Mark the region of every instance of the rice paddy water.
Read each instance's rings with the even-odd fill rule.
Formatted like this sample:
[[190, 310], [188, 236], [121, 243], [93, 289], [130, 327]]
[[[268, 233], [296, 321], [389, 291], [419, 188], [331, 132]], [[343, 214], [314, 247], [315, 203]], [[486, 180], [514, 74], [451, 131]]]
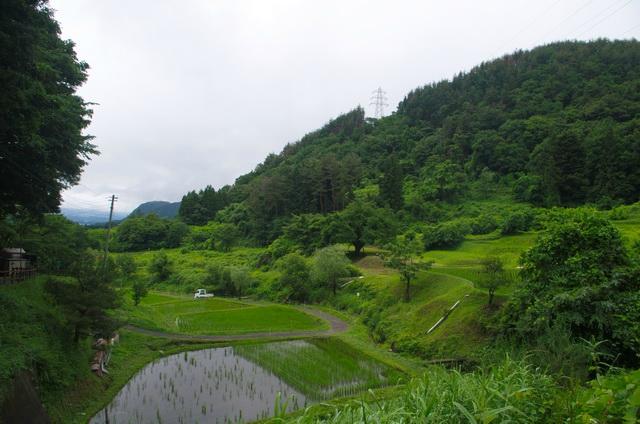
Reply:
[[398, 372], [370, 359], [358, 358], [358, 353], [338, 342], [326, 340], [297, 341], [289, 341], [215, 348], [177, 354], [156, 360], [139, 371], [116, 396], [109, 405], [91, 419], [90, 424], [157, 423], [230, 423], [247, 422], [272, 416], [275, 409], [291, 412], [314, 402], [345, 395], [352, 395], [366, 389], [395, 383], [394, 379], [399, 376]]

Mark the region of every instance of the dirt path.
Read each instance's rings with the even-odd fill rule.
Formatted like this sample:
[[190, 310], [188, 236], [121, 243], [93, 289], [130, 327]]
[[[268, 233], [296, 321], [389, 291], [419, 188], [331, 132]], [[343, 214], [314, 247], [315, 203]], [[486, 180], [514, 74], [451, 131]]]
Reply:
[[331, 328], [328, 330], [309, 330], [274, 332], [249, 333], [232, 335], [193, 335], [173, 333], [147, 329], [130, 325], [125, 326], [124, 329], [151, 336], [180, 340], [199, 341], [227, 341], [257, 339], [268, 339], [289, 338], [308, 337], [327, 336], [343, 332], [348, 328], [348, 324], [335, 316], [320, 310], [307, 306], [301, 306], [297, 308], [306, 313], [327, 321]]

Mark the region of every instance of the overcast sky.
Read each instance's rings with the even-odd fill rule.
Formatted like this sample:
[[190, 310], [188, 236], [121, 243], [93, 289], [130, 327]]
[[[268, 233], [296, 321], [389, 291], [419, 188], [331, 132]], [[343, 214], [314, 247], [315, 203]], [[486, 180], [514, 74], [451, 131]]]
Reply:
[[50, 0], [64, 37], [74, 40], [79, 58], [90, 64], [89, 79], [79, 91], [86, 101], [97, 103], [88, 133], [93, 135], [101, 154], [93, 158], [83, 173], [81, 184], [64, 193], [64, 207], [107, 210], [106, 196], [114, 193], [120, 197], [116, 208], [125, 212], [147, 200], [179, 200], [185, 192], [211, 184], [217, 189], [254, 168], [270, 152], [279, 152], [286, 143], [295, 141], [340, 114], [361, 105], [371, 114], [370, 93], [380, 85], [387, 93], [390, 113], [409, 90], [445, 78], [511, 51], [564, 39], [640, 38], [640, 0], [436, 1], [301, 1], [241, 0], [127, 1]]

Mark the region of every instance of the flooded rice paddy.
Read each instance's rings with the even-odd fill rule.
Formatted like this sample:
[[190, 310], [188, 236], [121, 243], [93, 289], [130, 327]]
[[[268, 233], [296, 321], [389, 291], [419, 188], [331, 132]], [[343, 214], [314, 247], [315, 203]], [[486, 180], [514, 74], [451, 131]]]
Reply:
[[355, 394], [367, 389], [395, 383], [399, 376], [397, 372], [368, 358], [360, 358], [358, 353], [336, 341], [322, 339], [311, 341], [300, 340], [216, 348], [182, 353], [159, 359], [147, 365], [127, 383], [108, 406], [91, 419], [90, 424], [153, 423], [234, 423], [247, 422], [272, 416], [276, 404], [290, 412], [315, 402], [338, 396]]

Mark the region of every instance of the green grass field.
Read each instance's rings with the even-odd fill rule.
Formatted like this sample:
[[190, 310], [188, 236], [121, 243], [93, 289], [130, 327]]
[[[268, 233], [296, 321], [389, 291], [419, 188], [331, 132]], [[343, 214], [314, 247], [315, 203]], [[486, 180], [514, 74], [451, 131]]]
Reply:
[[455, 248], [444, 250], [432, 250], [425, 252], [422, 256], [424, 260], [434, 260], [434, 267], [477, 267], [482, 259], [491, 256], [496, 256], [503, 259], [507, 268], [515, 268], [518, 264], [520, 254], [533, 245], [537, 236], [536, 232], [529, 232], [520, 234], [508, 236], [501, 236], [496, 233], [486, 235], [476, 236], [469, 235], [465, 239], [465, 241]]
[[319, 330], [328, 328], [328, 324], [319, 319], [290, 306], [258, 303], [248, 303], [235, 300], [219, 298], [200, 299], [196, 300], [189, 296], [152, 292], [137, 307], [130, 304], [126, 307], [127, 319], [133, 324], [146, 328], [174, 333], [179, 333], [201, 335], [221, 335], [255, 333], [262, 333], [303, 330]]

